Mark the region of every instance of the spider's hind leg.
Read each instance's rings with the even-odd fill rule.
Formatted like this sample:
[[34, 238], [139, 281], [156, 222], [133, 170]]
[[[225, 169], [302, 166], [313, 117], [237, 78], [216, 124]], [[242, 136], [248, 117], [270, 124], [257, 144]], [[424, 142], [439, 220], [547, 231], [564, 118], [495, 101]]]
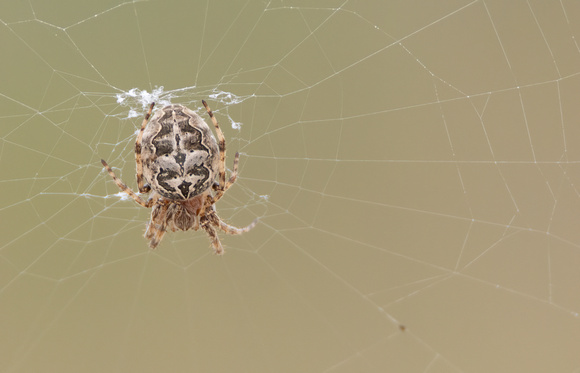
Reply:
[[105, 160], [101, 159], [101, 162], [107, 171], [121, 191], [125, 192], [139, 204], [144, 207], [148, 208], [152, 206], [155, 201], [150, 198], [149, 200], [145, 201], [130, 188], [119, 179]]
[[147, 193], [152, 189], [149, 185], [144, 183], [143, 170], [143, 164], [141, 158], [142, 145], [141, 145], [143, 134], [152, 112], [155, 102], [151, 103], [148, 111], [144, 118], [139, 132], [135, 144], [135, 149], [136, 171], [136, 176], [138, 187], [139, 193]]
[[202, 104], [203, 104], [215, 128], [218, 139], [218, 145], [220, 154], [219, 169], [218, 176], [219, 174], [219, 182], [220, 186], [225, 186], [225, 165], [226, 149], [226, 145], [225, 138], [216, 118], [213, 113], [206, 101], [202, 100]]

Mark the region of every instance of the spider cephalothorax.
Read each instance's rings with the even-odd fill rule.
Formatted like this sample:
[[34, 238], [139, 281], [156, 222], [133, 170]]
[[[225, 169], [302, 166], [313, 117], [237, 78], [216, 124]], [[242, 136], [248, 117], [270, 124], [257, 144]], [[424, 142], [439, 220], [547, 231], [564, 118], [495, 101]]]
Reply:
[[145, 234], [151, 248], [156, 248], [167, 230], [198, 230], [201, 226], [210, 236], [215, 253], [222, 254], [223, 250], [215, 229], [218, 228], [230, 234], [241, 234], [255, 227], [256, 221], [244, 228], [237, 228], [224, 223], [216, 213], [214, 205], [236, 180], [239, 160], [239, 153], [235, 155], [232, 173], [227, 181], [225, 171], [225, 139], [217, 121], [206, 102], [202, 101], [214, 125], [219, 141], [219, 146], [213, 136], [209, 127], [199, 115], [182, 105], [169, 105], [159, 110], [150, 118], [154, 106], [152, 102], [139, 131], [135, 145], [136, 168], [139, 193], [151, 193], [146, 202], [117, 178], [105, 160], [100, 160], [118, 186], [139, 204], [147, 208], [152, 207], [151, 219], [147, 227]]

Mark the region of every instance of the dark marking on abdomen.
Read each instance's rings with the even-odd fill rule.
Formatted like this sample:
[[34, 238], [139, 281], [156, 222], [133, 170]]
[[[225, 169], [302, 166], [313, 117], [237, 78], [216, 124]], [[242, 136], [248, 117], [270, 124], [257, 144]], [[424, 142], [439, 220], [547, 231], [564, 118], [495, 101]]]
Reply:
[[179, 185], [178, 187], [185, 199], [188, 199], [189, 195], [190, 187], [192, 184], [184, 181], [184, 182]]
[[196, 195], [200, 194], [204, 189], [202, 189], [203, 186], [208, 179], [210, 175], [210, 174], [209, 170], [205, 167], [201, 165], [194, 165], [191, 169], [187, 170], [188, 174], [190, 175], [194, 175], [200, 177], [200, 178], [193, 187], [194, 191], [193, 194]]
[[180, 197], [176, 192], [175, 188], [169, 185], [166, 181], [170, 180], [179, 176], [178, 172], [172, 170], [168, 170], [161, 168], [157, 177], [157, 183], [163, 188], [158, 192], [167, 198], [173, 198]]

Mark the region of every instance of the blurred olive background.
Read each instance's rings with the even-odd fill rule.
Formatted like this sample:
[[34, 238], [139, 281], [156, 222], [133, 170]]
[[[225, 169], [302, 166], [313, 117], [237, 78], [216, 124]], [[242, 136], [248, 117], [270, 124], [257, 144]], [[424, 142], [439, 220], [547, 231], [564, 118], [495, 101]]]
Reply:
[[[0, 109], [0, 183], [3, 193], [0, 210], [0, 372], [577, 372], [580, 368], [580, 168], [580, 3], [573, 1], [256, 1], [8, 1], [0, 3]], [[185, 104], [205, 117], [200, 100], [207, 99], [226, 133], [229, 168], [235, 151], [241, 152], [240, 177], [217, 206], [221, 218], [240, 227], [259, 217], [259, 226], [243, 236], [220, 236], [227, 255], [213, 256], [205, 231], [168, 233], [157, 250], [151, 251], [142, 235], [150, 212], [125, 197], [102, 169], [100, 158], [108, 160], [120, 178], [135, 190], [134, 139], [149, 100]]]

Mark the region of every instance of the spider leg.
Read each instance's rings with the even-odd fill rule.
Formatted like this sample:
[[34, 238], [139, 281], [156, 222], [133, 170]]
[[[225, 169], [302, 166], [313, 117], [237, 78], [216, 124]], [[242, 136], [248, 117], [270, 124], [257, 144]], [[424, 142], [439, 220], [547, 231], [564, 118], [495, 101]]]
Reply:
[[177, 205], [175, 204], [169, 204], [168, 209], [167, 207], [166, 215], [164, 218], [164, 220], [166, 224], [166, 230], [170, 230], [174, 232], [178, 229], [175, 223], [175, 216]]
[[143, 167], [141, 159], [141, 152], [142, 148], [141, 143], [144, 130], [148, 122], [155, 104], [153, 101], [150, 106], [147, 114], [146, 114], [141, 126], [141, 128], [137, 137], [135, 145], [136, 172], [138, 188], [140, 193], [148, 193], [151, 189], [149, 185], [145, 185], [143, 179]]
[[144, 236], [146, 239], [150, 240], [149, 244], [150, 248], [155, 249], [158, 245], [163, 237], [167, 229], [167, 213], [169, 204], [165, 203], [160, 203], [155, 205], [153, 209], [151, 214], [151, 218]]
[[210, 221], [207, 216], [204, 215], [200, 217], [201, 227], [207, 232], [210, 237], [211, 241], [215, 254], [219, 255], [223, 255], [224, 251], [216, 231], [212, 225], [211, 225]]
[[239, 152], [236, 152], [235, 155], [234, 160], [232, 174], [231, 172], [230, 177], [224, 188], [224, 192], [236, 181], [238, 172], [239, 158]]
[[258, 219], [256, 219], [246, 227], [240, 228], [232, 226], [222, 221], [213, 209], [207, 213], [207, 215], [209, 220], [214, 226], [218, 227], [222, 230], [228, 234], [237, 235], [248, 232], [257, 225]]
[[230, 173], [230, 177], [223, 187], [220, 188], [218, 185], [217, 189], [214, 185], [214, 190], [216, 190], [216, 193], [214, 197], [213, 195], [213, 203], [217, 202], [231, 186], [236, 180], [237, 179], [239, 160], [239, 154], [240, 153], [236, 152], [234, 159], [233, 169], [231, 175]]
[[101, 159], [102, 164], [106, 169], [109, 174], [120, 189], [131, 197], [139, 204], [144, 207], [148, 208], [152, 206], [155, 202], [157, 198], [149, 198], [149, 200], [145, 201], [133, 191], [117, 177], [113, 171], [107, 163], [107, 162]]
[[207, 103], [202, 99], [202, 103], [206, 109], [215, 127], [218, 139], [218, 144], [220, 153], [219, 170], [219, 183], [222, 189], [225, 185], [225, 165], [226, 147], [225, 138], [220, 128], [216, 118], [214, 117], [213, 113]]

